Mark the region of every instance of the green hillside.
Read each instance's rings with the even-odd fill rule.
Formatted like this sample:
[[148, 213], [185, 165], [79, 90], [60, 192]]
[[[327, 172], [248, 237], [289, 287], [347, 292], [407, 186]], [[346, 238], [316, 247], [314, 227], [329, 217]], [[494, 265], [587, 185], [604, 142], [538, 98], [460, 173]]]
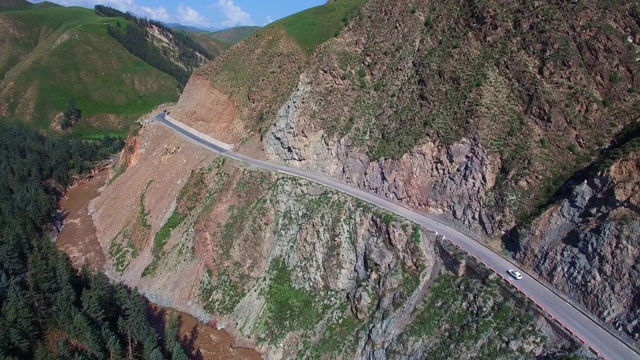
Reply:
[[205, 31], [185, 31], [188, 35], [192, 37], [195, 41], [203, 46], [208, 52], [214, 56], [219, 56], [223, 52], [229, 48], [232, 44], [224, 42], [213, 36], [214, 33], [209, 32]]
[[0, 25], [5, 36], [0, 39], [0, 118], [26, 122], [36, 127], [53, 130], [60, 121], [69, 99], [74, 99], [77, 107], [82, 111], [82, 119], [69, 131], [82, 135], [106, 131], [124, 132], [132, 121], [161, 103], [176, 101], [179, 95], [177, 83], [174, 78], [152, 67], [128, 52], [114, 39], [107, 35], [106, 24], [126, 26], [128, 22], [119, 18], [98, 17], [91, 9], [75, 7], [30, 6], [27, 10], [0, 12]]
[[240, 26], [232, 28], [211, 33], [207, 33], [212, 37], [227, 44], [233, 45], [243, 40], [261, 28], [257, 26]]
[[239, 116], [249, 131], [259, 133], [265, 131], [270, 125], [270, 120], [293, 89], [300, 75], [308, 65], [313, 51], [321, 44], [339, 34], [351, 20], [358, 16], [367, 0], [340, 0], [306, 10], [272, 23], [255, 32], [209, 65], [201, 68], [199, 72], [210, 78], [214, 87], [230, 95], [239, 106], [240, 111]]
[[321, 44], [333, 37], [338, 35], [345, 25], [356, 16], [360, 9], [366, 2], [366, 0], [341, 0], [319, 6], [294, 14], [275, 23], [283, 26], [286, 30], [306, 52], [311, 53]]

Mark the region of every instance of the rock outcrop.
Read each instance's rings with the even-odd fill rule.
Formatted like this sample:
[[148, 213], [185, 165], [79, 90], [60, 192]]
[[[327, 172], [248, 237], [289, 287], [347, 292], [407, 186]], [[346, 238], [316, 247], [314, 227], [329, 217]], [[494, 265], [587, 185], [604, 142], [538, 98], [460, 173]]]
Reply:
[[518, 260], [535, 271], [550, 283], [618, 330], [625, 333], [636, 340], [640, 340], [640, 287], [637, 281], [640, 277], [640, 193], [640, 183], [637, 178], [640, 164], [637, 153], [617, 162], [610, 168], [575, 186], [568, 197], [542, 214], [528, 228], [520, 231], [520, 240], [515, 255]]
[[324, 131], [317, 131], [303, 111], [309, 102], [310, 83], [303, 74], [295, 92], [277, 114], [275, 123], [270, 129], [264, 140], [266, 151], [274, 161], [283, 161], [289, 165], [324, 174], [398, 202], [402, 202], [412, 208], [433, 213], [448, 214], [470, 227], [481, 226], [489, 235], [494, 233], [494, 215], [486, 204], [493, 201], [490, 192], [495, 183], [497, 159], [489, 155], [476, 138], [463, 139], [451, 145], [428, 142], [415, 147], [398, 159], [385, 159], [371, 161], [364, 150], [356, 146], [349, 136], [338, 139], [326, 135]]

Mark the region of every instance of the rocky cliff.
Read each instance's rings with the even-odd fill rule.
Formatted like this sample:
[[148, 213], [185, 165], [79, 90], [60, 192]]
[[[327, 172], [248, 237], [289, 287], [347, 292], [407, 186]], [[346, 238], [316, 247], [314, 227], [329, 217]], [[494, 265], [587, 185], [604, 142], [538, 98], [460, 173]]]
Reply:
[[638, 177], [640, 158], [638, 152], [632, 152], [616, 162], [609, 168], [575, 185], [569, 196], [543, 213], [526, 229], [520, 229], [518, 244], [514, 250], [517, 259], [534, 270], [545, 279], [618, 330], [640, 341], [640, 288], [637, 281], [640, 275], [640, 239], [638, 235], [640, 228], [640, 183]]
[[561, 336], [511, 289], [494, 276], [488, 276], [479, 265], [467, 262], [433, 234], [411, 223], [380, 211], [356, 200], [301, 180], [245, 168], [205, 153], [193, 145], [182, 141], [161, 125], [151, 123], [140, 131], [136, 153], [137, 161], [107, 186], [93, 203], [93, 216], [104, 251], [108, 256], [108, 273], [115, 278], [137, 287], [155, 302], [192, 313], [204, 320], [211, 320], [235, 334], [241, 346], [254, 345], [269, 359], [300, 357], [318, 358], [407, 359], [443, 356], [474, 358], [521, 358], [566, 351], [575, 343]]
[[472, 228], [479, 225], [489, 234], [493, 234], [495, 217], [492, 206], [493, 199], [490, 193], [494, 187], [500, 161], [481, 145], [476, 137], [461, 140], [449, 145], [428, 141], [411, 149], [397, 160], [388, 158], [374, 161], [348, 136], [338, 139], [327, 135], [325, 131], [317, 129], [304, 111], [308, 108], [312, 91], [311, 82], [303, 75], [297, 89], [276, 116], [275, 122], [265, 137], [265, 150], [272, 160], [285, 162], [290, 165], [329, 175], [333, 177], [422, 211], [438, 214], [450, 215]]
[[636, 78], [639, 69], [634, 45], [640, 29], [633, 19], [639, 8], [630, 1], [613, 5], [597, 2], [590, 5], [553, 2], [546, 5], [505, 1], [476, 3], [456, 2], [450, 4], [371, 0], [343, 33], [319, 47], [295, 89], [275, 117], [263, 143], [271, 159], [329, 175], [422, 210], [445, 213], [471, 227], [479, 227], [489, 234], [506, 231], [544, 203], [560, 184], [593, 158], [602, 146], [639, 112]]
[[[637, 42], [640, 28], [635, 20], [639, 9], [633, 2], [566, 3], [559, 1], [543, 4], [506, 1], [448, 3], [372, 0], [332, 2], [332, 6], [363, 3], [356, 13], [343, 16], [344, 28], [308, 55], [296, 45], [297, 35], [280, 21], [255, 34], [217, 60], [202, 68], [192, 80], [193, 86], [207, 78], [212, 89], [230, 97], [221, 102], [204, 93], [193, 92], [194, 102], [210, 105], [190, 107], [191, 97], [181, 99], [178, 105], [200, 114], [195, 122], [190, 115], [183, 120], [215, 137], [229, 138], [229, 129], [245, 129], [235, 147], [253, 153], [256, 147], [263, 147], [269, 159], [320, 172], [422, 210], [443, 214], [490, 235], [500, 235], [537, 210], [572, 173], [589, 163], [614, 135], [639, 112]], [[237, 115], [232, 122], [223, 115], [225, 125], [216, 130], [217, 117], [210, 116], [206, 108], [233, 103]]]

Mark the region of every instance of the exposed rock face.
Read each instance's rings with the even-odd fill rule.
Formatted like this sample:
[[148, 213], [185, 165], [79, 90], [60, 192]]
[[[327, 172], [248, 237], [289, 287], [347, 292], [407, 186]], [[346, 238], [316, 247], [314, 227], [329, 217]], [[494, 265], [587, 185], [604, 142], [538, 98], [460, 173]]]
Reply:
[[[462, 260], [451, 254], [443, 254], [436, 235], [408, 222], [380, 212], [356, 200], [298, 179], [243, 168], [205, 153], [191, 144], [181, 142], [160, 125], [150, 124], [140, 132], [136, 162], [106, 188], [94, 203], [94, 219], [107, 260], [108, 273], [114, 278], [137, 287], [156, 303], [186, 311], [206, 321], [213, 319], [241, 339], [240, 345], [257, 346], [267, 359], [284, 359], [307, 356], [321, 356], [366, 359], [417, 359], [428, 353], [432, 343], [446, 344], [458, 354], [481, 357], [485, 351], [499, 351], [509, 358], [526, 350], [528, 357], [544, 353], [542, 335], [543, 327], [528, 320], [520, 324], [490, 319], [496, 326], [482, 326], [482, 339], [502, 338], [508, 334], [517, 334], [518, 342], [489, 342], [461, 333], [465, 343], [450, 345], [449, 336], [456, 336], [459, 327], [451, 325], [453, 314], [463, 309], [455, 318], [472, 324], [499, 314], [499, 305], [513, 307], [514, 314], [525, 314], [496, 290], [496, 279], [467, 279]], [[418, 330], [430, 317], [420, 319], [419, 315], [431, 308], [424, 303], [428, 296], [433, 303], [443, 315], [440, 319], [449, 332], [423, 335]], [[456, 291], [445, 296], [438, 292], [429, 295], [434, 282]], [[176, 215], [181, 215], [169, 231], [162, 230]], [[136, 228], [146, 229], [136, 236]], [[444, 269], [454, 269], [455, 276]]]
[[422, 210], [447, 213], [473, 227], [482, 227], [488, 234], [508, 230], [515, 225], [515, 214], [529, 214], [548, 194], [552, 177], [567, 178], [586, 163], [587, 159], [606, 143], [603, 139], [617, 132], [637, 114], [638, 65], [634, 48], [640, 29], [636, 21], [638, 8], [631, 2], [583, 4], [554, 1], [545, 6], [535, 3], [504, 1], [486, 3], [370, 0], [362, 10], [362, 16], [350, 23], [343, 33], [322, 45], [310, 60], [294, 91], [274, 119], [265, 140], [265, 146], [272, 159], [327, 174]]
[[451, 145], [442, 145], [431, 142], [416, 146], [399, 159], [386, 159], [371, 161], [364, 151], [353, 144], [353, 140], [349, 136], [338, 139], [325, 135], [324, 131], [316, 131], [303, 110], [308, 104], [310, 85], [307, 78], [303, 75], [295, 92], [277, 114], [276, 121], [265, 138], [265, 149], [274, 161], [284, 161], [289, 165], [328, 175], [390, 199], [401, 202], [413, 208], [430, 212], [450, 214], [470, 227], [481, 225], [488, 234], [494, 233], [493, 217], [497, 216], [484, 204], [493, 200], [488, 193], [494, 186], [497, 160], [491, 157], [475, 138], [461, 140]]
[[544, 213], [526, 230], [521, 231], [520, 249], [516, 253], [516, 258], [540, 274], [549, 282], [617, 329], [636, 339], [640, 340], [640, 287], [638, 281], [640, 277], [640, 206], [640, 184], [637, 177], [640, 166], [637, 154], [615, 164], [611, 168], [595, 177], [575, 186], [569, 197]]

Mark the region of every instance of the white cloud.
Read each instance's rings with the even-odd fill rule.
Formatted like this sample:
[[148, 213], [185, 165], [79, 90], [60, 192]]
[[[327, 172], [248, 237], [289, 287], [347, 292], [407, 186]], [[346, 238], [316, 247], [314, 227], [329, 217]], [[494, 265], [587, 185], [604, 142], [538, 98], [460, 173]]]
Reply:
[[184, 25], [203, 26], [205, 27], [210, 26], [208, 20], [197, 11], [188, 6], [184, 6], [183, 4], [180, 4], [177, 9], [178, 15], [178, 21]]
[[252, 25], [254, 24], [249, 14], [234, 4], [233, 0], [218, 0], [218, 3], [213, 6], [214, 7], [220, 9], [225, 18], [225, 19], [220, 25], [223, 27], [231, 27], [245, 25]]
[[272, 23], [274, 21], [271, 16], [267, 16], [266, 19], [266, 23], [265, 25]]
[[153, 9], [155, 8], [147, 7], [141, 7], [139, 8], [142, 13], [147, 17], [153, 19], [165, 22], [167, 22], [172, 18], [164, 7], [160, 6], [160, 7]]

